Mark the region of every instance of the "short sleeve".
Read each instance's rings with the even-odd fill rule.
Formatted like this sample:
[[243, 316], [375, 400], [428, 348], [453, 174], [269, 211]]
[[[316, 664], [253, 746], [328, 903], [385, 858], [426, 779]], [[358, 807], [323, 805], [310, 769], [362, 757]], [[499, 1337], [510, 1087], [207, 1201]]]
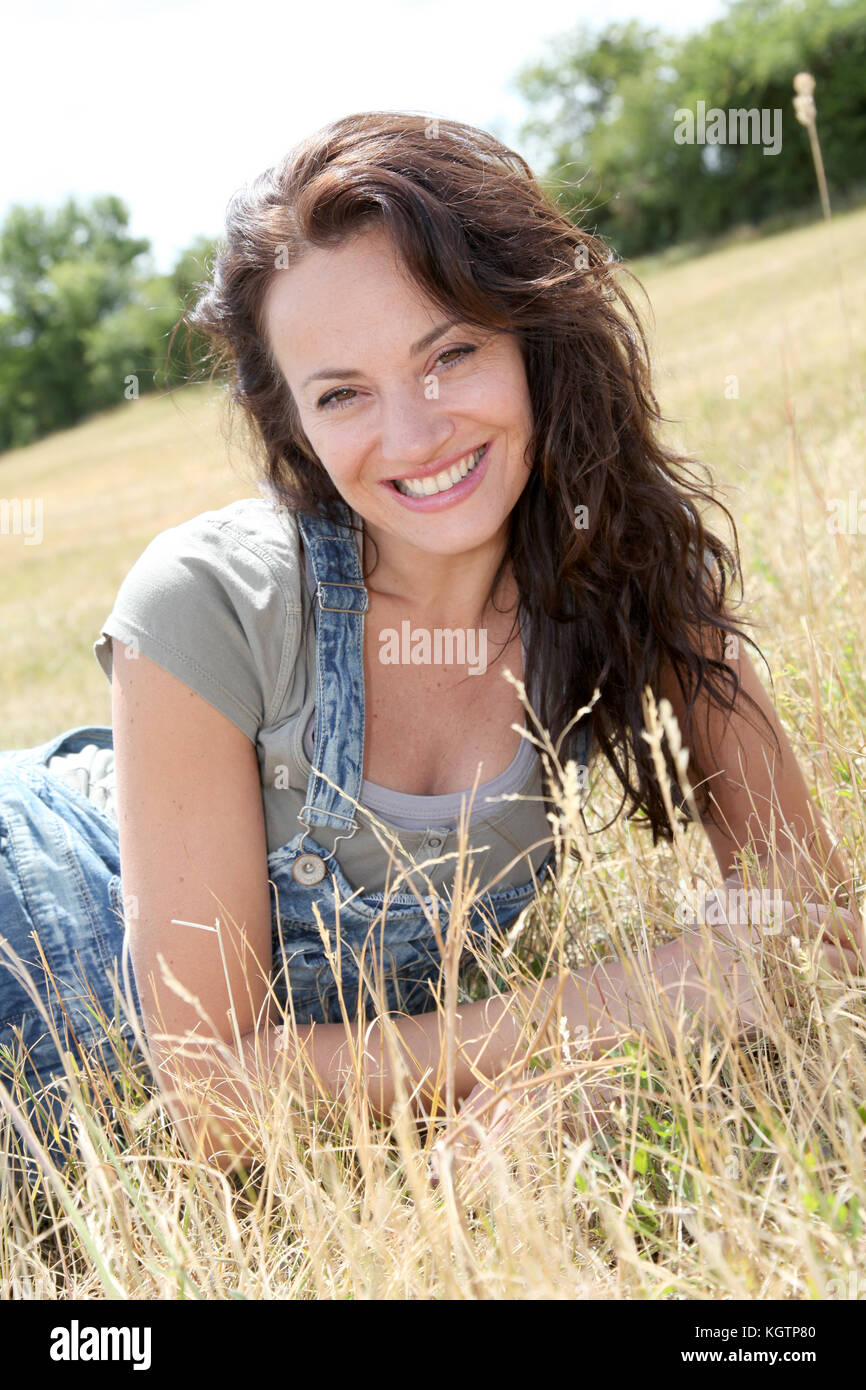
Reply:
[[208, 512], [160, 533], [148, 545], [123, 580], [110, 613], [92, 650], [109, 681], [112, 676], [112, 637], [125, 645], [124, 658], [133, 660], [140, 653], [181, 679], [255, 741], [260, 728], [274, 719], [297, 655], [301, 617], [297, 536], [263, 499], [246, 499], [217, 511]]

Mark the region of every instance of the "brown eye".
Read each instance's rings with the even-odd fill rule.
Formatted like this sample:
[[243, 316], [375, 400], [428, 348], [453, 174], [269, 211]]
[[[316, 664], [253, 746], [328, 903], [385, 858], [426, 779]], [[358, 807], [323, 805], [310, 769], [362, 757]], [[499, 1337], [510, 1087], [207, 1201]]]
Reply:
[[351, 388], [336, 388], [332, 391], [327, 393], [321, 397], [317, 403], [317, 408], [322, 409], [326, 409], [332, 406], [340, 406], [350, 403], [345, 400], [338, 400], [337, 397], [342, 393], [349, 393], [349, 400], [355, 394]]
[[442, 364], [447, 368], [452, 366], [463, 357], [476, 350], [474, 346], [467, 346], [465, 347], [458, 347], [444, 350], [437, 359], [437, 362], [441, 362], [443, 358], [447, 357], [449, 354], [454, 353], [458, 354], [458, 358], [454, 361]]

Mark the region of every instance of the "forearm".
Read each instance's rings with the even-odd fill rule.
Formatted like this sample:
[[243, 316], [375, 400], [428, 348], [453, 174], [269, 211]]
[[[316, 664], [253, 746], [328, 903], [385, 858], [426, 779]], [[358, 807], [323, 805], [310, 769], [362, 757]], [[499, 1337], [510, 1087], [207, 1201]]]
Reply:
[[[792, 841], [785, 837], [777, 846], [775, 857], [766, 852], [759, 856], [762, 872], [766, 879], [766, 886], [772, 892], [778, 892], [788, 901], [797, 902], [800, 897], [806, 902], [826, 903], [833, 901], [845, 906], [854, 904], [854, 886], [853, 873], [837, 846], [831, 850], [828, 840], [823, 837], [811, 839], [807, 844]], [[743, 871], [737, 868], [736, 875], [742, 879]]]
[[[274, 1093], [292, 1094], [301, 1106], [324, 1094], [341, 1101], [358, 1092], [380, 1118], [394, 1113], [399, 1083], [420, 1114], [445, 1113], [446, 1019], [437, 1009], [418, 1016], [391, 1015], [347, 1032], [344, 1024], [266, 1025], [240, 1038], [240, 1059], [231, 1044], [189, 1044], [161, 1067], [167, 1085], [166, 1102], [189, 1147], [227, 1170], [237, 1162], [249, 1169], [261, 1129], [254, 1116], [264, 1114]], [[553, 980], [522, 986], [517, 994], [496, 995], [457, 1008], [453, 1022], [453, 1099], [465, 1099], [481, 1079], [494, 1084], [510, 1068], [517, 1072], [532, 1053], [551, 1048], [563, 1018], [573, 1039], [581, 1040], [580, 1057], [597, 1058], [627, 1034], [664, 1032], [669, 1042], [673, 1041], [682, 1004], [694, 982], [694, 965], [682, 959], [678, 941], [653, 950], [646, 961], [607, 961]]]
[[[394, 1015], [352, 1027], [350, 1035], [342, 1023], [298, 1026], [266, 1024], [240, 1038], [240, 1056], [237, 1045], [190, 1041], [158, 1061], [166, 1104], [188, 1147], [227, 1170], [238, 1163], [249, 1169], [261, 1129], [254, 1116], [264, 1114], [274, 1094], [289, 1094], [302, 1106], [323, 1095], [342, 1101], [358, 1091], [379, 1117], [392, 1114], [398, 1094], [397, 1069], [401, 1072], [403, 1090], [416, 1097], [416, 1108], [423, 1113], [444, 1109], [445, 1022], [437, 1010], [414, 1016]], [[521, 1023], [509, 1009], [509, 996], [496, 996], [457, 1008], [454, 1023], [453, 1092], [456, 1101], [466, 1096], [481, 1077], [491, 1079], [502, 1071], [520, 1038]]]
[[787, 819], [777, 803], [773, 809], [775, 832], [771, 834], [766, 825], [767, 813], [760, 817], [753, 813], [748, 817], [745, 836], [741, 838], [740, 848], [729, 841], [719, 862], [725, 877], [744, 876], [744, 867], [741, 861], [744, 851], [747, 859], [754, 854], [769, 891], [779, 891], [785, 899], [794, 902], [800, 897], [807, 901], [826, 903], [832, 901], [854, 908], [855, 903], [854, 877], [839, 844], [835, 844], [826, 823], [814, 801], [807, 794], [802, 776], [797, 775], [800, 809]]
[[563, 1012], [573, 1029], [585, 1038], [585, 1057], [598, 1058], [625, 1037], [642, 1035], [674, 1045], [685, 1013], [692, 1013], [696, 1007], [698, 974], [694, 959], [684, 952], [682, 940], [677, 939], [640, 956], [635, 953], [625, 959], [607, 960], [568, 977], [563, 990]]
[[781, 910], [789, 924], [797, 917], [808, 937], [816, 921], [821, 921], [823, 933], [856, 958], [866, 962], [866, 936], [858, 907], [853, 873], [839, 847], [831, 847], [829, 835], [825, 832], [797, 842], [780, 835], [774, 856], [764, 848], [757, 851], [759, 870], [757, 877], [743, 862], [731, 864], [725, 880], [729, 898], [732, 889], [760, 907], [760, 921], [766, 922], [770, 911]]
[[[598, 1058], [627, 1035], [663, 1033], [669, 1044], [674, 1041], [684, 1009], [695, 1010], [697, 975], [694, 960], [683, 956], [681, 941], [659, 946], [642, 960], [606, 961], [554, 979], [522, 985], [519, 989], [457, 1008], [454, 1021], [454, 1097], [462, 1100], [480, 1081], [495, 1082], [507, 1071], [517, 1074], [533, 1054], [551, 1054], [565, 1022], [571, 1046], [577, 1041], [581, 1058]], [[444, 1087], [445, 1020], [437, 1011], [411, 1017], [389, 1016], [399, 1050], [404, 1089], [416, 1093], [425, 1111], [435, 1099], [441, 1112]], [[363, 1072], [365, 1096], [380, 1114], [391, 1112], [396, 1096], [393, 1053], [386, 1043], [387, 1026], [379, 1019], [368, 1029]], [[339, 1040], [330, 1036], [328, 1027], [319, 1027], [312, 1046], [314, 1064], [324, 1084], [332, 1093], [346, 1073], [349, 1050], [344, 1028], [339, 1027]]]

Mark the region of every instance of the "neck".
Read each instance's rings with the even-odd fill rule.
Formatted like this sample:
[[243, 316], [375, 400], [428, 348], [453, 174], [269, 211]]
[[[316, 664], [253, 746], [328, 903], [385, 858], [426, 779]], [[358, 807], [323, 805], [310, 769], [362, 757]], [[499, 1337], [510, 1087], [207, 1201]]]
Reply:
[[454, 555], [434, 555], [364, 523], [363, 569], [369, 594], [404, 608], [415, 620], [423, 620], [429, 627], [483, 628], [486, 620], [513, 608], [517, 600], [517, 592], [509, 562], [500, 580], [494, 597], [496, 610], [488, 601], [492, 584], [506, 550], [507, 532], [499, 533], [477, 548]]

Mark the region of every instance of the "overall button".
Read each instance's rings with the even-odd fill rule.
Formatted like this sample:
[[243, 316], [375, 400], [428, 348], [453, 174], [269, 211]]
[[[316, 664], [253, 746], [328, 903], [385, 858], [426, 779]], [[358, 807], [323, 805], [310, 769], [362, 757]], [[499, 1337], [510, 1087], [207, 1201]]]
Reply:
[[305, 853], [300, 856], [292, 866], [292, 873], [296, 881], [305, 885], [314, 885], [320, 882], [325, 876], [325, 865], [323, 860], [320, 856], [310, 853]]

